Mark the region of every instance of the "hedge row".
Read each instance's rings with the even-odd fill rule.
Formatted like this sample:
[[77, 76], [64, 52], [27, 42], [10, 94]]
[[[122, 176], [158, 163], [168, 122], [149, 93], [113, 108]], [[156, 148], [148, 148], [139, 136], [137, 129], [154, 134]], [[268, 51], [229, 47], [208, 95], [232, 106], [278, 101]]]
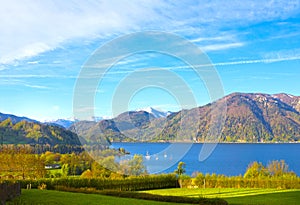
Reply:
[[300, 178], [298, 177], [293, 178], [289, 179], [271, 178], [259, 179], [253, 178], [255, 179], [248, 179], [241, 177], [220, 177], [214, 178], [208, 177], [202, 178], [204, 177], [197, 177], [193, 179], [184, 179], [180, 180], [180, 183], [181, 187], [196, 187], [194, 186], [201, 188], [269, 188], [292, 189], [300, 189]]
[[61, 186], [63, 187], [57, 187], [59, 191], [73, 192], [76, 193], [97, 194], [112, 196], [124, 198], [130, 198], [148, 200], [166, 202], [179, 203], [192, 204], [213, 205], [228, 205], [227, 201], [223, 200], [225, 199], [215, 198], [194, 197], [176, 196], [169, 196], [152, 194], [148, 193], [138, 192], [127, 191], [109, 190], [96, 190], [92, 188], [69, 188], [65, 187]]
[[22, 188], [26, 188], [29, 183], [32, 188], [38, 188], [40, 185], [45, 184], [47, 189], [54, 189], [58, 186], [62, 186], [76, 188], [84, 188], [82, 187], [94, 188], [98, 190], [113, 190], [128, 191], [147, 190], [152, 189], [173, 188], [178, 187], [178, 181], [176, 176], [172, 174], [167, 175], [155, 175], [135, 177], [130, 177], [122, 179], [114, 179], [94, 178], [90, 179], [84, 178], [64, 178], [48, 179], [28, 180], [24, 180], [20, 181]]

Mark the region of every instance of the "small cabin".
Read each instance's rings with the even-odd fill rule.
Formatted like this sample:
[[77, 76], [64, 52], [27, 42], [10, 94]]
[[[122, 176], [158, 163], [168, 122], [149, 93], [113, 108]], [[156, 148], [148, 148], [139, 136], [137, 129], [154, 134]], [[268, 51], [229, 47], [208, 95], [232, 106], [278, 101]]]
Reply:
[[47, 164], [49, 165], [45, 165], [45, 169], [60, 169], [61, 167], [61, 165], [59, 164]]

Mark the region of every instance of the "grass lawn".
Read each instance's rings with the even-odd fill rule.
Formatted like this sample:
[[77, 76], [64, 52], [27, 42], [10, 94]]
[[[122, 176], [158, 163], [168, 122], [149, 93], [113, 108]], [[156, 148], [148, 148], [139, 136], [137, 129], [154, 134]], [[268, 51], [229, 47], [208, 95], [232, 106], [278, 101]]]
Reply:
[[224, 189], [212, 188], [208, 188], [206, 189], [172, 189], [156, 190], [144, 191], [147, 193], [166, 195], [178, 196], [197, 197], [202, 196], [208, 198], [224, 198], [229, 204], [236, 205], [271, 205], [269, 204], [276, 205], [296, 205], [300, 204], [300, 190], [289, 190], [267, 189], [240, 189], [228, 188]]
[[[143, 200], [132, 199], [122, 198], [92, 194], [74, 193], [57, 191], [47, 190], [41, 190], [34, 189], [30, 190], [22, 190], [22, 194], [20, 198], [15, 200], [15, 202], [11, 202], [6, 204], [16, 204], [21, 205], [25, 204], [34, 205], [92, 205], [174, 205], [174, 203], [159, 202]], [[20, 202], [21, 203], [15, 203]]]

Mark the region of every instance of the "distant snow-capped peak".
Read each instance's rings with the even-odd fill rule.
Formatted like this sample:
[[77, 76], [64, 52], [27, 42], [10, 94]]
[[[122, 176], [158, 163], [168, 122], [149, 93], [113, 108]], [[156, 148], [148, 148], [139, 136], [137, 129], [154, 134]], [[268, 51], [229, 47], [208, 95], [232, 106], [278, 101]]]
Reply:
[[167, 111], [167, 112], [156, 109], [152, 107], [145, 107], [147, 108], [142, 108], [135, 111], [145, 111], [151, 114], [156, 118], [162, 118], [166, 117], [171, 114], [173, 113], [169, 111]]

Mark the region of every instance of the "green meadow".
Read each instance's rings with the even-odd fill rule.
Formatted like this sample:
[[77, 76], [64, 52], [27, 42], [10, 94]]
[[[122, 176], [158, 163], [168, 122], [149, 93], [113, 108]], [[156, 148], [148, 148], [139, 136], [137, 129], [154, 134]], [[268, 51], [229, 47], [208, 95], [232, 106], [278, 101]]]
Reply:
[[44, 190], [33, 189], [29, 190], [22, 190], [22, 194], [20, 198], [14, 200], [14, 201], [6, 203], [9, 205], [71, 205], [129, 205], [172, 205], [175, 203], [160, 202], [143, 200], [133, 199], [121, 198], [96, 194], [92, 194], [76, 193], [57, 191], [49, 190]]
[[[226, 188], [220, 189], [216, 188], [200, 189], [187, 189], [185, 188], [181, 189], [178, 188], [174, 189], [164, 189], [158, 190], [140, 191], [143, 193], [148, 193], [152, 194], [173, 196], [194, 197], [217, 198], [224, 198], [229, 204], [234, 205], [298, 205], [300, 201], [300, 190], [298, 189], [287, 190], [271, 189], [242, 189]], [[114, 197], [97, 194], [93, 194], [75, 193], [58, 191], [48, 190], [41, 190], [34, 189], [30, 190], [22, 190], [22, 196], [12, 202], [8, 202], [9, 205], [16, 204], [22, 205], [27, 204], [53, 205], [55, 204], [66, 205], [70, 204], [75, 205], [94, 205], [98, 204], [105, 205], [126, 205], [130, 204], [139, 205], [170, 205], [175, 203], [151, 201], [145, 200]]]
[[190, 189], [184, 188], [182, 189], [168, 189], [158, 190], [142, 191], [144, 192], [153, 194], [166, 195], [176, 196], [195, 197], [218, 198], [222, 198], [226, 200], [229, 204], [236, 205], [271, 205], [269, 204], [276, 205], [296, 205], [300, 204], [300, 189], [249, 189], [237, 188], [239, 189], [231, 188], [224, 188], [220, 189], [218, 188], [196, 189]]

